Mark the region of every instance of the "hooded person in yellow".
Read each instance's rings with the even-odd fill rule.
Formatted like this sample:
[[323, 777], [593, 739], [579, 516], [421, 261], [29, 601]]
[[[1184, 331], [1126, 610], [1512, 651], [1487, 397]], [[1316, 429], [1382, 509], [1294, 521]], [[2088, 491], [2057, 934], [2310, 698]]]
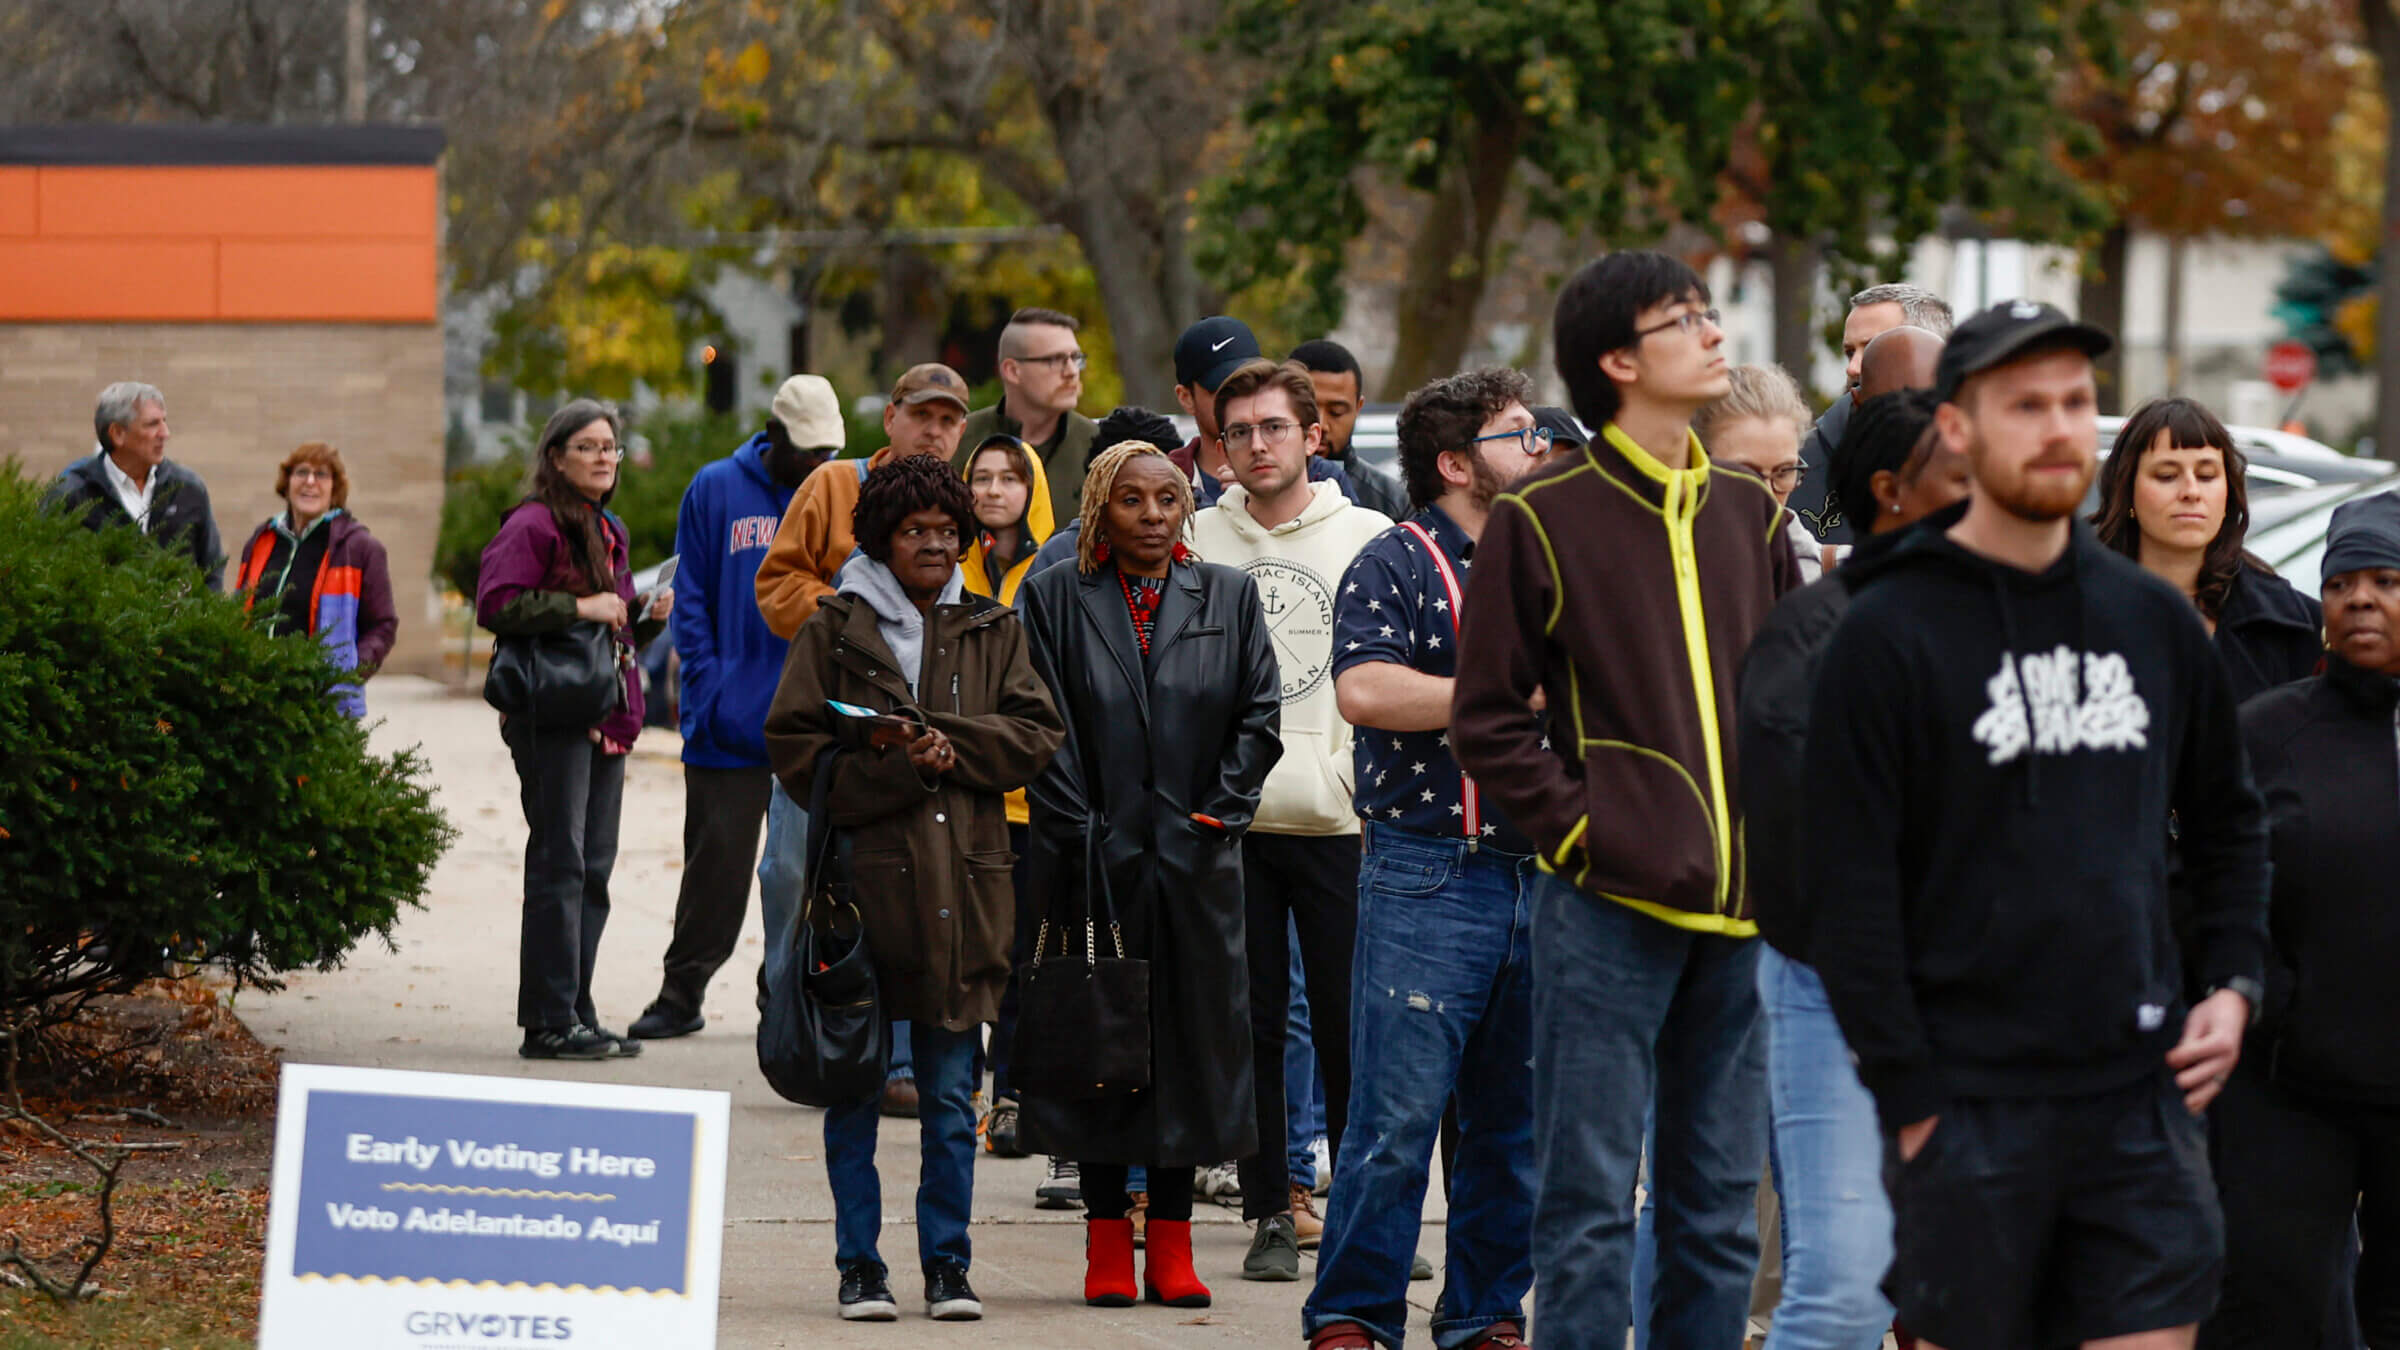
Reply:
[[[996, 432], [987, 436], [965, 460], [963, 472], [971, 493], [978, 527], [960, 562], [966, 590], [1012, 605], [1039, 549], [1053, 531], [1053, 507], [1042, 461], [1016, 436]], [[1029, 811], [1023, 788], [1006, 793], [1007, 820], [1020, 827], [1028, 823]]]
[[967, 589], [1013, 606], [1018, 589], [1041, 546], [1053, 533], [1054, 517], [1044, 466], [1020, 439], [1005, 433], [994, 433], [986, 437], [965, 460], [963, 473], [972, 494], [979, 530], [969, 543], [961, 563]]

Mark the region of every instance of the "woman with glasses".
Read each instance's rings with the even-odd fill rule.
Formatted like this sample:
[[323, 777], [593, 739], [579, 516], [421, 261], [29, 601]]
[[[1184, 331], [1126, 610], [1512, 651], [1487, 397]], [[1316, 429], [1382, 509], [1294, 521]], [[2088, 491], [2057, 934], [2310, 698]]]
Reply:
[[591, 727], [546, 728], [503, 715], [501, 733], [512, 754], [529, 832], [526, 850], [517, 1019], [525, 1034], [518, 1053], [525, 1058], [587, 1060], [637, 1055], [640, 1044], [600, 1027], [591, 996], [593, 966], [610, 907], [608, 885], [616, 850], [626, 757], [642, 726], [643, 696], [639, 678], [630, 678], [634, 652], [660, 629], [672, 608], [671, 588], [644, 602], [633, 591], [626, 526], [604, 508], [616, 489], [623, 453], [617, 413], [598, 401], [578, 398], [554, 413], [539, 437], [526, 499], [508, 513], [481, 558], [476, 607], [479, 624], [502, 637], [563, 632], [579, 624], [604, 624], [613, 634], [624, 691], [617, 708]]
[[[1706, 406], [1694, 417], [1693, 428], [1712, 461], [1743, 467], [1766, 481], [1778, 503], [1785, 505], [1806, 474], [1800, 448], [1813, 420], [1796, 382], [1778, 365], [1743, 365], [1730, 370], [1731, 391]], [[1813, 581], [1822, 574], [1821, 546], [1795, 513], [1787, 513], [1787, 527], [1805, 579]]]
[[341, 707], [355, 718], [365, 714], [362, 687], [394, 645], [397, 621], [385, 549], [347, 509], [349, 481], [338, 449], [313, 441], [294, 449], [278, 467], [275, 491], [288, 507], [262, 523], [237, 555], [236, 589], [244, 605], [270, 634], [307, 634], [322, 642], [334, 667], [349, 676], [332, 690]]

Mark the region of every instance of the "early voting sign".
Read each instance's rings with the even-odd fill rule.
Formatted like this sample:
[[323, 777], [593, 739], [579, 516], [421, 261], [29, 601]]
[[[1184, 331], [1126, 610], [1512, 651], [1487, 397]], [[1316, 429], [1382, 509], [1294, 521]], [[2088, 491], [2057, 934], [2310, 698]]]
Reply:
[[724, 1092], [291, 1064], [282, 1077], [259, 1341], [264, 1350], [339, 1345], [346, 1350], [561, 1350], [566, 1347], [714, 1346], [729, 1113]]

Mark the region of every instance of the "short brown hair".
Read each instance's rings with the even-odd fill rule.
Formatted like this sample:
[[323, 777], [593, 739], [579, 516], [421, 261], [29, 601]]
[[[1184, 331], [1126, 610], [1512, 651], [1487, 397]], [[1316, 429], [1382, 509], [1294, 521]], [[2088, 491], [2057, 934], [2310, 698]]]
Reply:
[[987, 451], [1001, 451], [1007, 456], [1011, 469], [1030, 487], [1034, 480], [1032, 458], [1021, 439], [1002, 433], [996, 433], [970, 452], [960, 476], [971, 484], [976, 461]]
[[1271, 388], [1283, 390], [1289, 398], [1296, 418], [1303, 427], [1319, 422], [1319, 411], [1313, 382], [1307, 369], [1296, 362], [1277, 363], [1261, 358], [1241, 365], [1225, 378], [1214, 394], [1213, 412], [1221, 432], [1224, 425], [1225, 409], [1232, 400], [1252, 396]]
[[1024, 329], [1035, 326], [1055, 326], [1074, 333], [1080, 331], [1080, 321], [1065, 313], [1047, 308], [1030, 307], [1017, 310], [1003, 328], [998, 344], [999, 355], [1007, 359], [1019, 359], [1027, 345]]
[[289, 501], [288, 486], [293, 468], [304, 464], [322, 467], [330, 472], [332, 480], [331, 506], [338, 509], [346, 507], [348, 480], [340, 453], [334, 446], [319, 442], [311, 442], [300, 445], [287, 455], [278, 467], [275, 490], [278, 497]]

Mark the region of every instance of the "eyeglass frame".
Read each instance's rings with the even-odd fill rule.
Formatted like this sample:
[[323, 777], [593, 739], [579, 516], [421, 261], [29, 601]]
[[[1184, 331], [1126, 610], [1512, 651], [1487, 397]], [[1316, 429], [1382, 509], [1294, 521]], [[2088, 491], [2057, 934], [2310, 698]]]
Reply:
[[588, 457], [596, 455], [609, 460], [622, 461], [626, 455], [625, 447], [620, 443], [612, 442], [604, 446], [592, 442], [572, 441], [560, 446], [562, 454], [570, 453]]
[[1049, 366], [1063, 374], [1058, 363], [1065, 362], [1071, 363], [1075, 373], [1079, 374], [1088, 369], [1090, 361], [1088, 352], [1077, 350], [1072, 352], [1056, 353], [1047, 356], [1017, 357], [1006, 358], [1019, 363]]
[[[1319, 423], [1302, 423], [1294, 419], [1274, 418], [1256, 424], [1238, 423], [1220, 429], [1220, 439], [1228, 448], [1249, 443], [1253, 433], [1259, 433], [1269, 448], [1279, 448], [1288, 442], [1295, 432], [1304, 433], [1306, 429]], [[1267, 435], [1266, 428], [1280, 426], [1288, 429]]]
[[[1786, 493], [1795, 490], [1806, 480], [1809, 466], [1803, 461], [1763, 471], [1759, 474], [1771, 487]], [[1788, 476], [1791, 481], [1787, 486], [1782, 480]]]
[[[1516, 440], [1521, 454], [1537, 459], [1546, 458], [1556, 446], [1556, 433], [1553, 428], [1537, 425], [1471, 438], [1463, 445], [1468, 451], [1486, 442]], [[1532, 448], [1538, 444], [1541, 449]]]
[[1704, 309], [1688, 310], [1656, 325], [1636, 330], [1627, 346], [1637, 345], [1649, 336], [1679, 327], [1687, 334], [1696, 333], [1699, 322], [1705, 322], [1722, 330], [1723, 319], [1721, 310], [1711, 307]]

